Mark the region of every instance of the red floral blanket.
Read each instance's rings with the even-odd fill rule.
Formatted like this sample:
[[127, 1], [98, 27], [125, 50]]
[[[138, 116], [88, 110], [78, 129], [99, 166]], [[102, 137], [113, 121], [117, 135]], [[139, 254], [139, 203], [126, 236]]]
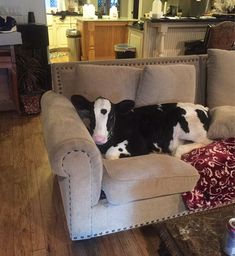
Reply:
[[204, 147], [196, 149], [182, 156], [182, 160], [189, 163], [197, 169], [200, 175], [199, 181], [193, 191], [189, 192], [183, 193], [182, 197], [186, 205], [190, 210], [194, 210], [198, 208], [213, 207], [227, 202], [235, 199], [235, 138], [230, 138], [228, 139], [216, 141]]

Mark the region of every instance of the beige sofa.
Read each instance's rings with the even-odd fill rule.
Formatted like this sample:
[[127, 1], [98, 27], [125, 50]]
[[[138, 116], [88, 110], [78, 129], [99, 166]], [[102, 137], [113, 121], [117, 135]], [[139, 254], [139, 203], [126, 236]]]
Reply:
[[[205, 55], [199, 56], [185, 56], [149, 59], [137, 59], [83, 62], [60, 63], [52, 64], [53, 90], [44, 94], [41, 101], [42, 113], [42, 122], [45, 141], [53, 173], [58, 176], [64, 208], [71, 239], [76, 240], [86, 239], [137, 227], [180, 215], [188, 213], [181, 198], [181, 193], [193, 189], [199, 177], [197, 170], [193, 167], [177, 158], [167, 155], [155, 154], [115, 160], [104, 160], [81, 119], [86, 115], [80, 112], [80, 118], [69, 99], [74, 94], [81, 94], [92, 100], [99, 96], [104, 96], [116, 102], [126, 98], [135, 100], [137, 106], [155, 103], [172, 102], [194, 102], [207, 104], [211, 107], [226, 105], [233, 106], [235, 101], [234, 83], [235, 59], [235, 53], [218, 50], [212, 50], [208, 52], [209, 58]], [[234, 135], [234, 130], [225, 121], [234, 118], [234, 111], [226, 107], [221, 108], [214, 108], [212, 124], [213, 129], [209, 131], [211, 138], [215, 138]], [[101, 191], [104, 191], [105, 196], [101, 196]], [[222, 132], [219, 127], [223, 127]]]

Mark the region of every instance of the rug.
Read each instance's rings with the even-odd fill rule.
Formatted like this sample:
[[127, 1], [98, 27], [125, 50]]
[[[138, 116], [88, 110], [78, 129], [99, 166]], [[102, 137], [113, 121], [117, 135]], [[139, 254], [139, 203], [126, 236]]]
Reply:
[[[191, 214], [166, 221], [162, 223], [157, 224], [159, 235], [163, 244], [160, 251], [165, 253], [158, 253], [162, 256], [164, 255], [181, 256], [221, 256], [225, 255], [223, 251], [225, 235], [226, 233], [226, 225], [229, 219], [235, 216], [235, 202], [229, 204], [212, 209]], [[166, 250], [162, 249], [164, 246]]]

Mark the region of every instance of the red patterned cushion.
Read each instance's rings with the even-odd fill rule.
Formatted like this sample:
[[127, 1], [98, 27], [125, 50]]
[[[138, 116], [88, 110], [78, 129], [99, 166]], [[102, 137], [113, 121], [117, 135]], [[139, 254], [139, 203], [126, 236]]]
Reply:
[[182, 160], [189, 163], [197, 169], [200, 175], [200, 178], [196, 186], [193, 191], [189, 192], [183, 193], [182, 197], [187, 207], [191, 210], [198, 209], [196, 208], [213, 207], [222, 204], [235, 199], [235, 138], [230, 138], [228, 139], [216, 141], [204, 147], [196, 149], [182, 156]]

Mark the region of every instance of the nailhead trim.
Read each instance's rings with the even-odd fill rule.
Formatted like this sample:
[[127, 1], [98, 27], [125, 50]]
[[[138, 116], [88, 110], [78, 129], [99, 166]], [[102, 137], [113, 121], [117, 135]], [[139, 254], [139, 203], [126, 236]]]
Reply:
[[[172, 57], [172, 59], [169, 59], [169, 57], [164, 57], [153, 59], [144, 59], [137, 61], [139, 60], [126, 60], [124, 61], [120, 59], [119, 60], [103, 61], [95, 62], [97, 61], [90, 61], [87, 63], [91, 65], [93, 64], [97, 65], [110, 66], [126, 66], [139, 67], [143, 67], [149, 65], [158, 65], [162, 64], [164, 65], [168, 64], [183, 63], [188, 63], [192, 64], [199, 65], [200, 61], [201, 61], [205, 62], [207, 59], [207, 55], [200, 55], [200, 57], [198, 56], [191, 57], [189, 56], [185, 56], [185, 59], [177, 60], [178, 56]], [[67, 63], [60, 64], [57, 63], [52, 65], [56, 67], [55, 68], [56, 78], [54, 91], [60, 94], [63, 94], [62, 74], [61, 73], [62, 71], [73, 70], [77, 67], [73, 65], [75, 64]], [[82, 63], [77, 64], [82, 66]]]
[[[154, 60], [149, 61], [149, 59], [132, 62], [131, 60], [125, 63], [122, 63], [122, 60], [114, 61], [115, 62], [109, 61], [109, 63], [100, 61], [100, 63], [93, 62], [93, 64], [103, 65], [108, 66], [138, 66], [143, 67], [147, 65], [167, 64], [182, 63], [192, 63], [199, 64], [200, 59], [204, 62], [208, 61], [207, 60], [207, 54], [199, 57], [197, 56], [189, 58], [179, 60], [173, 59], [178, 57], [174, 57], [170, 60], [164, 60], [164, 57]], [[163, 218], [149, 221], [145, 223], [137, 224], [133, 225], [129, 227], [119, 228], [116, 230], [106, 231], [94, 234], [93, 236], [102, 236], [102, 235], [121, 231], [123, 230], [132, 229], [133, 227], [137, 228], [146, 225], [151, 224], [170, 219], [177, 217], [183, 216], [206, 210], [213, 208], [214, 207], [209, 207], [205, 209], [198, 209], [194, 211], [184, 212], [180, 214], [177, 214]], [[69, 63], [65, 65], [63, 62], [63, 66], [56, 66], [55, 71], [56, 69], [56, 76], [57, 88], [54, 90], [60, 94], [62, 94], [63, 87], [61, 77], [61, 71], [66, 70], [71, 70], [75, 67]], [[70, 176], [68, 173], [69, 189], [70, 223], [70, 230], [72, 235], [71, 212], [71, 185]], [[73, 240], [91, 238], [93, 235], [88, 235], [86, 236], [72, 236]], [[64, 156], [62, 160], [62, 168], [64, 169], [63, 161], [65, 160], [66, 156]], [[80, 149], [80, 152], [84, 153], [88, 154], [84, 151]], [[78, 150], [72, 150], [75, 152], [79, 152]], [[68, 152], [67, 155], [68, 155], [72, 152]], [[92, 62], [89, 63], [92, 64]], [[170, 57], [165, 57], [168, 58]]]
[[[78, 240], [77, 236], [73, 236], [72, 225], [72, 207], [71, 190], [71, 179], [70, 175], [64, 168], [64, 162], [67, 156], [71, 154], [73, 152], [80, 152], [84, 153], [89, 157], [87, 158], [91, 159], [89, 155], [86, 151], [82, 150], [78, 150], [76, 149], [71, 152], [72, 151], [68, 151], [64, 157], [62, 159], [62, 168], [67, 175], [68, 175], [68, 179], [69, 197], [69, 217], [70, 217], [69, 221], [70, 237], [73, 237], [73, 240]], [[90, 222], [91, 229], [92, 231], [92, 217], [91, 219], [91, 224]], [[87, 235], [86, 238], [90, 238], [92, 237], [91, 235]], [[91, 185], [90, 183], [91, 189], [91, 194], [92, 192], [92, 182], [91, 180]], [[92, 163], [90, 159], [90, 164], [92, 170]], [[85, 237], [83, 236], [79, 237], [82, 239], [85, 239]], [[90, 198], [91, 202], [91, 206], [92, 204], [92, 197]], [[92, 179], [92, 175], [91, 174], [91, 179]], [[108, 230], [107, 232], [109, 232]]]
[[68, 180], [69, 194], [69, 218], [70, 234], [72, 234], [72, 211], [71, 207], [72, 209], [71, 196], [71, 185], [70, 174], [68, 174]]
[[[220, 206], [214, 207], [209, 207], [202, 209], [197, 209], [193, 211], [189, 211], [177, 214], [172, 215], [167, 217], [162, 218], [153, 220], [138, 224], [132, 225], [128, 227], [121, 228], [109, 230], [104, 231], [99, 233], [95, 233], [94, 235], [80, 236], [80, 240], [89, 238], [101, 236], [106, 235], [112, 233], [123, 231], [134, 228], [138, 228], [146, 225], [153, 224], [167, 220], [174, 219], [174, 218], [183, 216], [190, 215], [195, 213], [204, 211], [212, 209], [217, 208], [231, 204], [235, 203], [235, 200], [232, 200], [232, 201], [225, 203]], [[79, 238], [77, 237], [73, 237], [74, 240], [76, 240]]]

